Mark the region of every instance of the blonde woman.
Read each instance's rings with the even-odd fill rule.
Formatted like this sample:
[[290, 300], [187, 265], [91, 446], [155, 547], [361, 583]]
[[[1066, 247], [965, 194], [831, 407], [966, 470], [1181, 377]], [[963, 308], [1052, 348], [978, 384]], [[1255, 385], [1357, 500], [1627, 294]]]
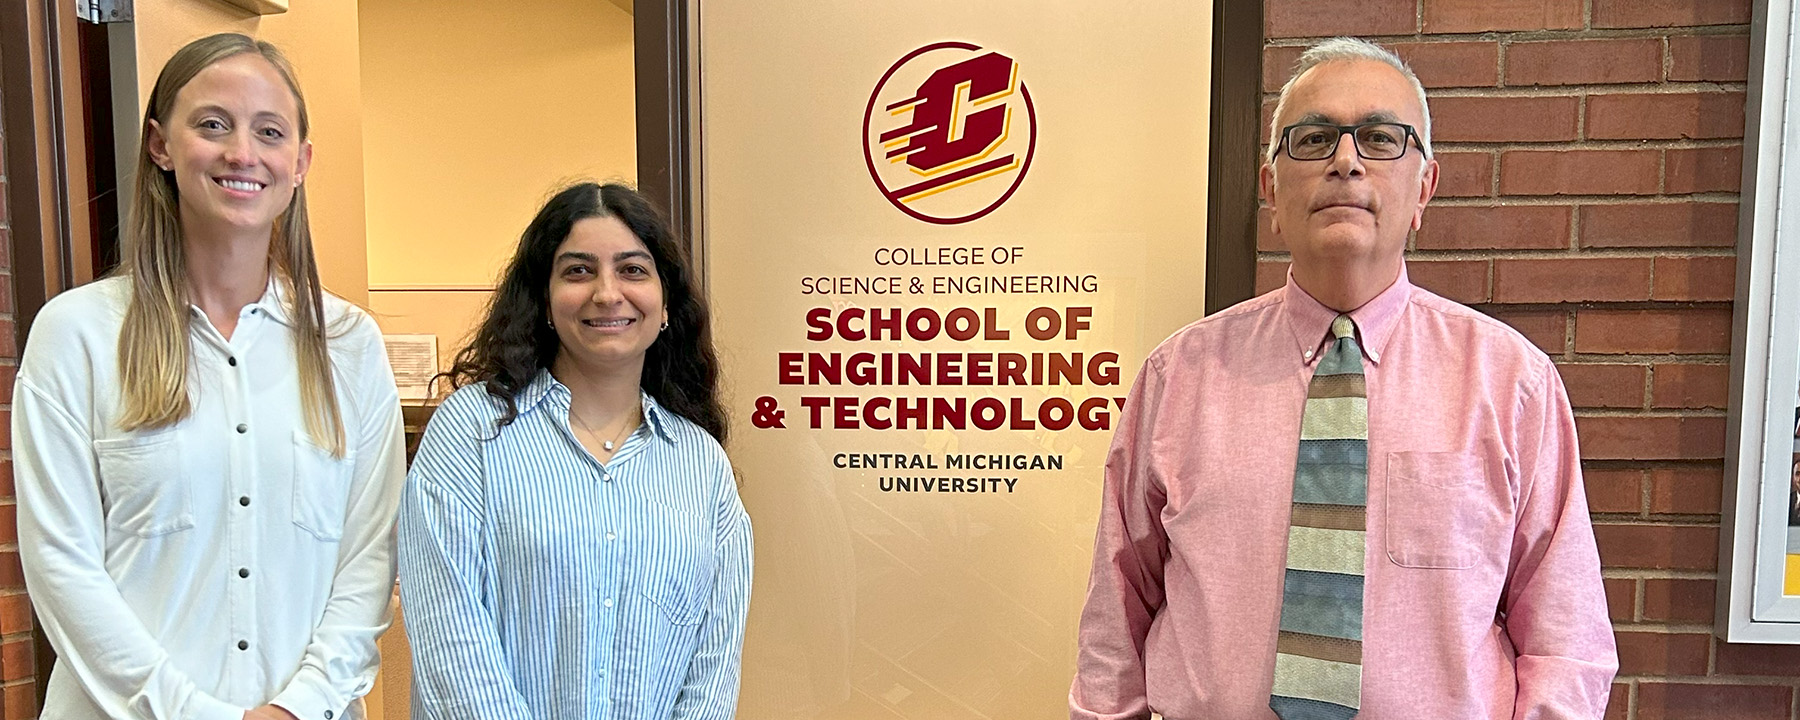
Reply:
[[289, 65], [272, 45], [224, 33], [195, 41], [174, 54], [158, 78], [146, 110], [123, 267], [117, 275], [65, 293], [47, 303], [32, 328], [15, 387], [13, 423], [21, 556], [32, 601], [58, 657], [45, 693], [44, 718], [357, 719], [377, 666], [376, 638], [388, 625], [394, 574], [392, 532], [404, 464], [399, 407], [378, 330], [365, 314], [320, 288], [310, 237], [303, 186], [312, 155], [305, 104]]

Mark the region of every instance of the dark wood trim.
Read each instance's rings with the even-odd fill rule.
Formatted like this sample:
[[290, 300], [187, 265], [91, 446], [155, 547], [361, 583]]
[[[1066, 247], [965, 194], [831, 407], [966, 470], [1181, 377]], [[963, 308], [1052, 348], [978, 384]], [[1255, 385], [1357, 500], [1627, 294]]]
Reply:
[[1212, 49], [1211, 120], [1208, 179], [1208, 215], [1206, 239], [1205, 311], [1208, 315], [1254, 296], [1256, 269], [1257, 180], [1262, 70], [1263, 0], [1214, 0]]
[[[92, 218], [87, 208], [91, 196], [89, 144], [91, 132], [76, 4], [54, 0], [25, 0], [0, 3], [0, 123], [4, 124], [4, 152], [16, 347], [23, 350], [35, 316], [52, 296], [93, 278]], [[36, 700], [40, 709], [55, 655], [40, 623], [33, 623]]]
[[90, 218], [85, 206], [89, 193], [88, 127], [78, 31], [73, 4], [48, 0], [0, 3], [0, 95], [5, 96], [5, 157], [12, 244], [17, 344], [22, 349], [33, 317], [50, 296], [93, 278]]
[[678, 236], [692, 245], [695, 229], [694, 152], [691, 130], [695, 109], [692, 105], [688, 0], [636, 0], [634, 7], [634, 47], [638, 183], [639, 190], [669, 214], [671, 224]]

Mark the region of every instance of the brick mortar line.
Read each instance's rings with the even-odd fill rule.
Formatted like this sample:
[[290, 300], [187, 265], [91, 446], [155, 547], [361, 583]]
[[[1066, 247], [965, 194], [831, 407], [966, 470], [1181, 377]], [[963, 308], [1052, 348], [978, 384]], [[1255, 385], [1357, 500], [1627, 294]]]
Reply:
[[[1485, 207], [1498, 208], [1516, 206], [1624, 205], [1669, 204], [1741, 204], [1741, 193], [1724, 191], [1703, 191], [1705, 192], [1666, 194], [1570, 194], [1548, 195], [1511, 194], [1470, 196], [1448, 196], [1434, 197], [1427, 206], [1427, 211], [1432, 207]], [[1270, 209], [1268, 205], [1259, 202], [1258, 210]]]
[[1605, 520], [1608, 525], [1626, 527], [1676, 528], [1685, 527], [1710, 528], [1719, 528], [1718, 523], [1675, 522], [1653, 522], [1637, 517], [1622, 517], [1616, 520]]
[[[1438, 98], [1459, 98], [1474, 97], [1499, 99], [1522, 98], [1572, 98], [1617, 95], [1723, 94], [1733, 92], [1747, 92], [1748, 81], [1719, 81], [1699, 80], [1601, 84], [1594, 83], [1559, 85], [1521, 85], [1509, 86], [1493, 85], [1426, 88], [1428, 101]], [[1263, 90], [1261, 98], [1265, 103], [1278, 100], [1279, 92]]]
[[[1479, 309], [1484, 306], [1499, 305], [1511, 310], [1567, 310], [1571, 311], [1590, 310], [1606, 310], [1610, 311], [1625, 310], [1730, 310], [1733, 304], [1732, 300], [1706, 301], [1672, 301], [1575, 301], [1501, 304], [1493, 303], [1475, 303], [1470, 306]], [[1726, 355], [1729, 353], [1682, 353], [1670, 351], [1670, 355]], [[1646, 356], [1654, 353], [1638, 353]]]
[[[1621, 149], [1664, 150], [1724, 149], [1743, 146], [1742, 138], [1706, 138], [1648, 139], [1605, 139], [1554, 141], [1469, 141], [1433, 140], [1434, 155], [1448, 152], [1499, 152], [1537, 150], [1547, 151], [1573, 149], [1616, 150]], [[1266, 148], [1266, 142], [1260, 147]]]
[[1634, 579], [1647, 580], [1651, 579], [1668, 580], [1717, 580], [1717, 572], [1667, 569], [1652, 569], [1608, 568], [1602, 567], [1602, 577], [1609, 579]]
[[1631, 94], [1636, 95], [1717, 94], [1735, 92], [1747, 92], [1748, 81], [1661, 81], [1655, 82], [1598, 84], [1593, 83], [1558, 85], [1479, 86], [1427, 88], [1427, 100], [1434, 98], [1484, 97], [1489, 98], [1584, 97]]
[[[1634, 312], [1639, 311], [1668, 311], [1672, 312], [1731, 309], [1730, 301], [1621, 301], [1613, 302], [1591, 301], [1573, 301], [1562, 303], [1480, 303], [1473, 305], [1478, 311], [1490, 307], [1504, 311], [1532, 312], [1543, 311]], [[1680, 353], [1671, 351], [1665, 354], [1623, 351], [1614, 353], [1588, 351], [1572, 353], [1575, 355], [1609, 357], [1627, 357], [1712, 358], [1726, 355], [1725, 353], [1709, 352]]]
[[1556, 206], [1635, 205], [1664, 204], [1670, 205], [1693, 204], [1741, 204], [1740, 193], [1712, 192], [1699, 193], [1668, 195], [1663, 194], [1627, 195], [1590, 194], [1584, 195], [1532, 195], [1470, 196], [1434, 198], [1427, 206], [1427, 211], [1432, 207], [1485, 207], [1500, 208], [1514, 206]]
[[1695, 257], [1735, 258], [1735, 252], [1725, 248], [1694, 248], [1692, 253], [1683, 248], [1675, 248], [1684, 251], [1677, 254], [1658, 252], [1651, 248], [1590, 248], [1574, 250], [1564, 248], [1550, 249], [1497, 250], [1493, 251], [1462, 249], [1412, 249], [1407, 250], [1406, 259], [1445, 260], [1499, 260], [1510, 259], [1533, 260], [1543, 259], [1562, 260], [1589, 258], [1598, 259], [1629, 259], [1658, 258], [1681, 259]]
[[[1474, 195], [1439, 196], [1432, 201], [1431, 207], [1506, 207], [1511, 206], [1532, 207], [1577, 205], [1583, 207], [1610, 205], [1681, 204], [1685, 201], [1689, 204], [1737, 204], [1738, 200], [1723, 200], [1710, 197], [1713, 193], [1697, 193], [1692, 195], [1624, 195], [1604, 196], [1628, 202], [1590, 202], [1586, 201], [1574, 203], [1559, 201], [1560, 196], [1528, 196], [1484, 194]], [[1653, 201], [1659, 202], [1629, 202], [1634, 200]], [[1709, 197], [1697, 197], [1704, 194]]]
[[[1669, 37], [1748, 35], [1751, 31], [1751, 24], [1681, 25], [1657, 27], [1513, 30], [1495, 30], [1439, 33], [1419, 32], [1408, 34], [1367, 35], [1359, 37], [1381, 44], [1393, 42], [1439, 44], [1462, 42], [1494, 42], [1506, 44], [1521, 42], [1540, 42], [1573, 39], [1635, 39]], [[1264, 38], [1263, 47], [1302, 48], [1330, 36], [1281, 36]]]
[[[1750, 675], [1738, 675], [1734, 674], [1701, 676], [1645, 674], [1619, 675], [1615, 680], [1649, 681], [1649, 684], [1683, 684], [1725, 686], [1775, 686], [1800, 688], [1800, 677], [1790, 676]], [[1741, 645], [1749, 643], [1737, 643]]]
[[1668, 205], [1697, 204], [1741, 204], [1741, 196], [1737, 193], [1727, 193], [1718, 191], [1678, 194], [1651, 193], [1647, 194], [1514, 194], [1435, 197], [1427, 207], [1462, 207], [1499, 208], [1515, 206], [1562, 206], [1641, 205], [1657, 204]]
[[1659, 408], [1652, 410], [1645, 410], [1641, 408], [1621, 409], [1586, 408], [1573, 412], [1576, 418], [1628, 417], [1641, 419], [1726, 417], [1726, 410], [1671, 408]]
[[[1672, 252], [1656, 252], [1652, 249], [1634, 248], [1527, 249], [1516, 250], [1426, 249], [1411, 247], [1405, 250], [1407, 261], [1434, 262], [1500, 260], [1647, 259], [1736, 258], [1734, 251], [1718, 248], [1669, 248]], [[1291, 261], [1291, 251], [1257, 250], [1257, 260]], [[1665, 302], [1731, 302], [1727, 301], [1670, 300]], [[1633, 301], [1585, 301], [1590, 302], [1658, 302], [1654, 300], [1637, 300]], [[1512, 304], [1489, 301], [1480, 304]]]
[[1590, 460], [1582, 462], [1585, 469], [1618, 471], [1631, 470], [1650, 472], [1661, 469], [1716, 470], [1722, 472], [1722, 459], [1707, 460], [1649, 460], [1615, 459], [1613, 460]]
[[[1642, 511], [1638, 514], [1622, 513], [1590, 513], [1593, 521], [1616, 525], [1625, 525], [1634, 522], [1649, 522], [1660, 526], [1679, 527], [1690, 527], [1697, 523], [1702, 526], [1712, 527], [1720, 525], [1720, 516], [1716, 514], [1668, 513], [1658, 513], [1651, 511]], [[1645, 483], [1646, 495], [1650, 483]]]
[[[1616, 631], [1621, 624], [1629, 626], [1629, 631], [1646, 634], [1687, 635], [1704, 633], [1710, 636], [1714, 630], [1711, 624], [1704, 625], [1695, 623], [1622, 623], [1618, 621], [1613, 621]], [[1794, 679], [1800, 682], [1800, 677]]]

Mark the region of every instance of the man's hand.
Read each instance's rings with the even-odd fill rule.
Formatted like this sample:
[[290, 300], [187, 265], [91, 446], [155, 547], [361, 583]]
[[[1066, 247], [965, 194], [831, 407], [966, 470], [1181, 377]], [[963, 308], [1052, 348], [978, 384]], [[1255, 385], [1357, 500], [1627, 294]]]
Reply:
[[265, 705], [248, 711], [244, 714], [244, 720], [299, 720], [294, 715], [283, 708], [272, 705]]

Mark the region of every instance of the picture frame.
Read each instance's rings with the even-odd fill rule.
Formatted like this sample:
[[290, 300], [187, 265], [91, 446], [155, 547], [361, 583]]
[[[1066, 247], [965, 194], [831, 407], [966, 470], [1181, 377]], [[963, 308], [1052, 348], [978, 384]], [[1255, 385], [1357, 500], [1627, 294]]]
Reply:
[[1728, 642], [1800, 644], [1800, 493], [1796, 489], [1796, 459], [1800, 459], [1800, 266], [1800, 51], [1792, 32], [1795, 20], [1793, 0], [1759, 1], [1753, 21], [1736, 281], [1715, 633]]

